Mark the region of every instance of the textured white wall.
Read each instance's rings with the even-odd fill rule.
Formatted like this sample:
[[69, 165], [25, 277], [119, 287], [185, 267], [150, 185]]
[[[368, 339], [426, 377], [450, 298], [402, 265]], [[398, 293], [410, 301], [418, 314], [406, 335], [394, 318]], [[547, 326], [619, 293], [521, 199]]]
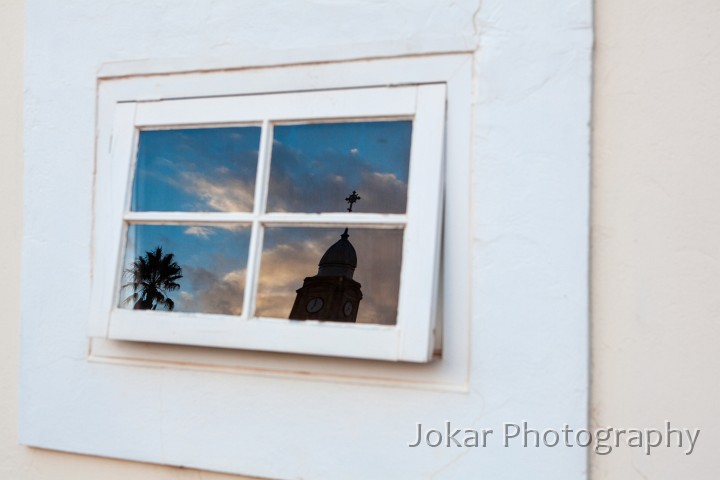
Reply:
[[[697, 451], [691, 457], [630, 454], [619, 450], [606, 457], [592, 456], [594, 479], [678, 478], [711, 479], [718, 472], [717, 439], [720, 387], [717, 374], [718, 295], [714, 292], [720, 273], [716, 260], [720, 234], [717, 228], [719, 134], [718, 56], [720, 12], [714, 0], [686, 2], [609, 0], [597, 3], [594, 127], [593, 300], [594, 334], [593, 406], [595, 424], [651, 424], [669, 418], [680, 423], [703, 427]], [[0, 177], [0, 215], [3, 220], [0, 254], [0, 303], [4, 306], [0, 350], [0, 432], [0, 478], [41, 480], [126, 479], [228, 479], [237, 477], [31, 449], [18, 446], [16, 436], [19, 315], [19, 261], [21, 218], [22, 143], [20, 139], [22, 103], [22, 1], [13, 0], [2, 3], [0, 20], [0, 154], [4, 173]], [[108, 5], [108, 14], [119, 14]], [[231, 49], [230, 42], [217, 48]]]
[[[394, 389], [361, 389], [346, 385], [295, 385], [308, 391], [306, 414], [321, 423], [325, 413], [312, 402], [313, 394], [345, 400], [359, 394], [365, 404], [383, 405], [381, 414], [363, 419], [362, 426], [348, 417], [340, 427], [366, 435], [379, 431], [385, 444], [352, 444], [373, 458], [372, 462], [308, 431], [309, 460], [284, 455], [282, 465], [264, 462], [267, 472], [297, 465], [318, 476], [334, 474], [333, 461], [344, 457], [348, 464], [385, 472], [394, 464], [403, 466], [405, 477], [430, 464], [444, 465], [433, 473], [446, 478], [466, 478], [482, 470], [494, 478], [583, 478], [585, 465], [582, 450], [495, 449], [491, 451], [412, 453], [397, 445], [414, 413], [436, 406], [426, 419], [436, 424], [450, 418], [467, 427], [539, 419], [540, 427], [584, 424], [586, 369], [586, 259], [587, 173], [591, 26], [588, 2], [529, 1], [515, 4], [499, 1], [447, 1], [256, 2], [80, 1], [69, 2], [30, 1], [27, 6], [26, 131], [27, 178], [41, 190], [26, 196], [32, 207], [26, 218], [26, 243], [38, 257], [25, 256], [27, 267], [44, 260], [65, 271], [75, 280], [56, 285], [48, 305], [25, 301], [32, 355], [25, 362], [27, 378], [33, 378], [33, 368], [48, 368], [45, 378], [84, 358], [83, 323], [41, 323], [58, 299], [74, 298], [75, 302], [62, 301], [64, 315], [83, 320], [88, 286], [86, 277], [91, 218], [87, 208], [90, 196], [96, 71], [103, 62], [180, 57], [236, 57], [241, 65], [246, 52], [258, 49], [315, 48], [362, 52], [366, 43], [442, 44], [446, 39], [467, 38], [477, 40], [476, 99], [480, 106], [473, 121], [475, 152], [473, 173], [474, 199], [472, 207], [473, 265], [472, 371], [469, 395], [422, 394]], [[281, 396], [287, 387], [284, 381], [248, 379], [241, 390], [235, 376], [168, 371], [160, 375], [144, 369], [127, 369], [127, 378], [142, 379], [147, 389], [164, 388], [187, 392], [187, 403], [210, 400], [235, 409], [273, 389]], [[13, 448], [18, 455], [7, 461], [11, 468], [33, 470], [26, 478], [83, 478], [106, 468], [108, 475], [136, 474], [145, 478], [191, 478], [202, 473]], [[36, 413], [52, 421], [53, 411], [43, 410], [39, 395], [52, 390], [28, 381], [26, 396], [25, 422], [32, 422]], [[234, 397], [203, 395], [186, 387], [201, 380], [223, 389], [234, 381]], [[53, 248], [44, 248], [47, 228], [69, 208], [72, 213], [53, 238]], [[203, 457], [195, 451], [185, 451], [181, 441], [167, 444], [171, 456]], [[26, 277], [25, 291], [38, 293], [39, 269]], [[82, 381], [102, 381], [104, 366], [92, 366]], [[233, 413], [205, 411], [210, 419], [232, 423]], [[33, 438], [58, 444], [59, 438], [42, 438], [35, 429]], [[119, 434], [131, 435], [125, 425], [115, 425]], [[241, 425], [235, 431], [258, 429], [259, 425]], [[73, 439], [87, 426], [76, 423]], [[91, 413], [101, 409], [101, 405], [83, 405]], [[149, 452], [138, 442], [136, 455]], [[55, 247], [63, 249], [63, 256], [52, 255]], [[70, 352], [42, 350], [41, 345]], [[223, 462], [207, 455], [202, 461]], [[198, 448], [217, 449], [208, 442]]]
[[667, 419], [677, 426], [701, 429], [695, 453], [687, 457], [678, 449], [660, 450], [648, 457], [636, 449], [620, 449], [604, 457], [592, 456], [594, 479], [714, 479], [720, 470], [718, 406], [720, 402], [720, 292], [720, 14], [720, 3], [714, 0], [675, 1], [671, 0], [604, 0], [596, 3], [596, 45], [594, 110], [593, 283], [592, 314], [593, 333], [592, 422], [597, 425], [658, 427]]

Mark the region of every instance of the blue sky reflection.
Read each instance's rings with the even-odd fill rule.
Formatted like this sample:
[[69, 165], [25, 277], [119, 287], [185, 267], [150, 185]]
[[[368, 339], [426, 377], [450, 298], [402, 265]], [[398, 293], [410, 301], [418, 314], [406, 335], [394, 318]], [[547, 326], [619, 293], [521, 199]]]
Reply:
[[135, 211], [235, 211], [246, 212], [252, 210], [260, 135], [260, 127], [224, 127], [218, 128], [141, 131], [140, 135], [131, 209]]
[[351, 191], [357, 190], [363, 199], [355, 207], [359, 213], [404, 213], [406, 208], [407, 187], [412, 121], [381, 121], [377, 122], [355, 122], [275, 126], [267, 207], [269, 211], [284, 212], [343, 212], [347, 206], [344, 200]]
[[[165, 254], [174, 253], [174, 260], [182, 269], [182, 278], [178, 281], [180, 289], [167, 294], [175, 303], [175, 312], [197, 312], [239, 315], [242, 311], [242, 307], [250, 232], [250, 228], [245, 226], [203, 226], [131, 225], [128, 231], [128, 239], [123, 268], [128, 268], [138, 256], [142, 256], [160, 246]], [[133, 308], [133, 303], [123, 303], [124, 299], [133, 292], [127, 287], [120, 292], [120, 307]], [[126, 274], [123, 279], [123, 283], [129, 281]]]
[[[353, 210], [364, 213], [405, 213], [412, 123], [405, 120], [292, 125], [275, 125], [266, 210], [293, 212], [345, 212], [345, 198], [355, 189], [362, 198]], [[131, 207], [133, 211], [252, 212], [260, 137], [260, 127], [218, 127], [214, 128], [142, 131], [140, 135]], [[158, 247], [166, 254], [172, 253], [182, 270], [179, 290], [168, 293], [178, 312], [197, 312], [239, 315], [242, 311], [250, 233], [249, 225], [130, 225], [123, 267], [127, 270], [137, 258]], [[338, 240], [345, 225], [323, 228], [267, 227], [264, 235], [256, 313], [261, 316], [288, 317], [297, 289], [302, 286], [304, 277], [317, 274], [317, 265], [325, 250]], [[351, 227], [350, 239], [357, 251], [359, 263], [354, 278], [361, 283], [364, 296], [358, 311], [358, 322], [393, 324], [396, 318], [402, 251], [403, 231]], [[133, 303], [122, 302], [132, 291], [126, 287], [120, 294], [121, 307], [133, 309]]]

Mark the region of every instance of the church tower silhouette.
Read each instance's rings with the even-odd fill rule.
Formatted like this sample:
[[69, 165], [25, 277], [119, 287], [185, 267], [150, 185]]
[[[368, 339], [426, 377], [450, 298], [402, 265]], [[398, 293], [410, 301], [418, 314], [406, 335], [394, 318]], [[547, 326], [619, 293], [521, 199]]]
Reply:
[[[305, 278], [302, 287], [296, 291], [297, 295], [289, 317], [296, 320], [316, 320], [355, 323], [357, 318], [359, 303], [363, 296], [361, 290], [361, 284], [352, 279], [357, 265], [357, 257], [355, 249], [349, 240], [348, 228], [345, 228], [341, 238], [327, 250], [320, 260], [318, 272], [315, 276]], [[353, 204], [362, 198], [354, 191], [345, 200], [349, 205], [347, 211], [352, 212]]]
[[352, 323], [356, 322], [359, 304], [363, 296], [361, 290], [361, 284], [353, 279], [354, 270], [357, 266], [357, 256], [354, 248], [348, 239], [349, 235], [347, 227], [340, 239], [327, 250], [320, 260], [318, 272], [315, 276], [306, 277], [301, 288], [296, 291], [297, 295], [289, 317], [296, 320], [312, 320], [347, 322]]

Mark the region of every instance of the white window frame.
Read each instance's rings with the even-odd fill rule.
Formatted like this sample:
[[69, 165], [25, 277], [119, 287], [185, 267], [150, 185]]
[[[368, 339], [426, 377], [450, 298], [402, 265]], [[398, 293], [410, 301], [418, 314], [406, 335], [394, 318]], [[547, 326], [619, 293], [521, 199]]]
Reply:
[[[462, 115], [470, 110], [461, 101], [469, 102], [470, 55], [441, 55], [432, 57], [353, 62], [331, 65], [306, 65], [235, 72], [217, 72], [211, 75], [179, 74], [159, 78], [140, 76], [100, 82], [99, 100], [92, 300], [90, 332], [102, 356], [133, 357], [133, 347], [122, 340], [283, 352], [411, 362], [429, 362], [442, 348], [442, 338], [435, 322], [436, 315], [449, 318], [466, 312], [469, 293], [464, 286], [445, 293], [438, 306], [436, 290], [441, 271], [439, 256], [444, 158], [452, 154], [447, 168], [459, 184], [467, 179], [467, 136], [459, 143], [462, 133], [469, 133]], [[331, 322], [296, 322], [252, 317], [254, 288], [246, 288], [242, 317], [172, 312], [141, 312], [117, 308], [118, 276], [123, 249], [124, 229], [128, 222], [155, 223], [251, 223], [254, 233], [250, 248], [248, 286], [254, 287], [261, 245], [260, 224], [329, 225], [349, 224], [387, 228], [405, 228], [402, 271], [396, 326], [342, 324]], [[256, 186], [264, 185], [269, 157], [268, 141], [273, 121], [391, 118], [414, 118], [407, 214], [403, 215], [358, 214], [262, 214], [265, 191], [257, 187], [253, 213], [226, 213], [128, 212], [138, 130], [146, 128], [250, 124], [262, 125], [260, 157]], [[460, 220], [452, 209], [468, 204], [467, 187], [447, 194], [445, 226], [463, 227], [445, 238], [444, 271], [468, 271], [463, 259], [470, 252], [466, 240], [456, 235], [467, 228], [467, 218]], [[449, 123], [458, 130], [444, 142], [444, 130], [446, 103]], [[467, 351], [458, 346], [455, 357], [458, 361]], [[464, 248], [450, 255], [451, 245]], [[257, 90], [269, 81], [273, 89]], [[466, 324], [466, 318], [459, 317], [458, 325]]]

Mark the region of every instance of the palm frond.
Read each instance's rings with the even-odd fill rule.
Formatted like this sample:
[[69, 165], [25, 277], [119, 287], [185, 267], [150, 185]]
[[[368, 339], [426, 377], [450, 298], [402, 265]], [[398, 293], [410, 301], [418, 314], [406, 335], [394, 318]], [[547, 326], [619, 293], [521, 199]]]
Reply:
[[167, 296], [167, 292], [178, 290], [181, 286], [178, 282], [183, 276], [181, 267], [174, 261], [174, 253], [164, 254], [161, 246], [156, 246], [153, 251], [146, 251], [144, 256], [140, 255], [132, 262], [130, 267], [124, 270], [123, 276], [127, 278], [127, 282], [123, 284], [121, 288], [132, 288], [133, 293], [124, 299], [123, 303], [135, 302], [134, 309], [144, 309], [155, 310], [159, 305], [172, 312], [175, 306], [174, 301]]

